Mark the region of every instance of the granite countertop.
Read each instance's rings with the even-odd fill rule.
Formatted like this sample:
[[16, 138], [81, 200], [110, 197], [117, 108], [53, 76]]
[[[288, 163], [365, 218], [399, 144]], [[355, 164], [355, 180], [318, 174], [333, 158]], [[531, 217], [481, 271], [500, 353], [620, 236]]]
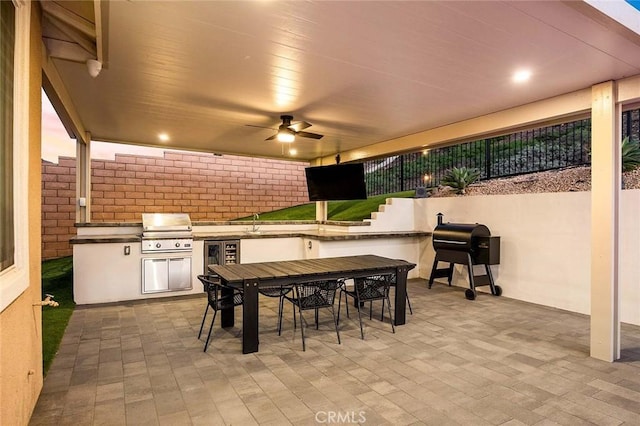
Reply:
[[353, 240], [383, 238], [396, 238], [419, 237], [430, 236], [431, 232], [412, 231], [382, 232], [351, 232], [319, 231], [307, 230], [305, 231], [273, 231], [214, 233], [199, 233], [197, 232], [193, 234], [194, 240], [229, 239], [250, 239], [273, 238], [310, 238], [323, 241], [342, 240]]
[[[194, 230], [193, 235], [193, 240], [231, 240], [277, 238], [307, 238], [322, 241], [356, 240], [390, 238], [410, 238], [431, 236], [431, 232], [422, 232], [414, 231], [404, 232], [400, 231], [392, 232], [365, 232], [364, 230], [372, 224], [367, 221], [328, 221], [324, 222], [312, 221], [231, 221], [206, 222], [192, 222]], [[110, 223], [76, 223], [75, 226], [79, 228], [106, 228], [103, 235], [86, 235], [76, 236], [70, 239], [70, 244], [130, 243], [142, 241], [141, 233], [131, 234], [108, 233], [110, 228], [131, 227], [142, 227], [140, 222], [112, 222]], [[362, 231], [352, 232], [313, 230], [266, 230], [271, 225], [302, 225], [316, 224], [320, 226], [324, 225], [342, 227], [361, 227]], [[264, 229], [253, 232], [247, 230], [213, 231], [198, 231], [199, 226], [232, 225], [245, 226], [249, 229], [255, 225]]]
[[141, 242], [141, 234], [113, 234], [111, 235], [97, 235], [75, 236], [70, 239], [70, 244], [89, 244], [110, 243], [114, 243]]
[[[357, 240], [389, 238], [405, 238], [426, 237], [431, 235], [431, 232], [421, 231], [412, 231], [406, 232], [402, 231], [392, 232], [356, 232], [315, 231], [309, 230], [307, 231], [271, 231], [245, 232], [194, 232], [193, 235], [194, 240], [228, 240], [276, 238], [309, 238], [321, 241]], [[70, 239], [70, 244], [89, 244], [112, 243], [141, 242], [141, 234], [114, 234], [112, 235], [96, 235], [76, 236]]]
[[[370, 222], [360, 221], [334, 221], [330, 220], [322, 222], [314, 220], [306, 220], [302, 221], [298, 220], [276, 221], [261, 221], [259, 220], [255, 222], [258, 225], [285, 225], [320, 224], [338, 226], [370, 226]], [[142, 227], [142, 222], [78, 222], [73, 225], [78, 228], [107, 227]], [[253, 225], [254, 221], [248, 220], [242, 221], [192, 221], [192, 227], [201, 226], [208, 226], [215, 225], [219, 226], [226, 225]]]
[[76, 222], [73, 227], [80, 228], [99, 228], [106, 227], [104, 228], [113, 227], [142, 227], [142, 222]]

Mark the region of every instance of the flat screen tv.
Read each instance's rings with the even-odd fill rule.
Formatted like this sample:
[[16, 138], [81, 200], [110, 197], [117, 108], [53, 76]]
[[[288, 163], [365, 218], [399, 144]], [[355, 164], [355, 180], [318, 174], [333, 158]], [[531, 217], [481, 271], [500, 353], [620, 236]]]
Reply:
[[364, 176], [364, 167], [363, 163], [348, 163], [327, 166], [309, 167], [305, 169], [309, 197], [310, 201], [346, 200], [367, 199], [366, 186]]

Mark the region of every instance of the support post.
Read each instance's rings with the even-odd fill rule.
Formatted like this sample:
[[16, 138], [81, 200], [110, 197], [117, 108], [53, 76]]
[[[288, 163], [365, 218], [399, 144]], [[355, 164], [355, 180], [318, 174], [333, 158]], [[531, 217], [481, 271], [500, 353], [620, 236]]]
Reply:
[[76, 140], [76, 223], [87, 223], [91, 222], [91, 173], [90, 134], [88, 131], [85, 138], [86, 143], [79, 139]]
[[326, 201], [317, 201], [316, 204], [316, 221], [323, 223], [327, 221], [328, 215], [328, 202]]
[[618, 286], [619, 274], [619, 206], [621, 186], [621, 150], [620, 146], [621, 108], [617, 101], [616, 82], [610, 81], [592, 86], [592, 149], [591, 236], [590, 355], [595, 358], [611, 362], [620, 358], [620, 332]]

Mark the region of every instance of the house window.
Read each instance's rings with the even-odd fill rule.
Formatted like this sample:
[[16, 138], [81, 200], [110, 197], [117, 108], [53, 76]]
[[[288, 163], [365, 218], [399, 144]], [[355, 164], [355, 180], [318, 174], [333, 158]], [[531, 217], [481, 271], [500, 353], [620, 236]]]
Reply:
[[13, 177], [13, 116], [14, 51], [15, 37], [15, 8], [12, 2], [2, 1], [0, 5], [0, 127], [0, 271], [4, 270], [13, 265], [15, 260], [14, 228]]
[[31, 12], [32, 2], [22, 0], [6, 1], [0, 0], [0, 190], [0, 312], [2, 312], [28, 288], [30, 282], [29, 257], [29, 156], [30, 135], [29, 128], [29, 71], [30, 67], [29, 44]]

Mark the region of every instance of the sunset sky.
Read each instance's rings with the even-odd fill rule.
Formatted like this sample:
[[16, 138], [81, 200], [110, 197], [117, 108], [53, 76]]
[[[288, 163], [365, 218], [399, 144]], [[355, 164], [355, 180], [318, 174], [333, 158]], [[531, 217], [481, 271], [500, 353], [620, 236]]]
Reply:
[[[51, 103], [43, 90], [42, 95], [42, 140], [41, 159], [58, 164], [58, 157], [75, 157], [76, 153], [76, 143], [75, 139], [70, 138]], [[152, 155], [163, 156], [164, 149], [91, 141], [91, 158], [96, 159], [114, 159], [115, 153], [121, 153], [145, 155]]]

